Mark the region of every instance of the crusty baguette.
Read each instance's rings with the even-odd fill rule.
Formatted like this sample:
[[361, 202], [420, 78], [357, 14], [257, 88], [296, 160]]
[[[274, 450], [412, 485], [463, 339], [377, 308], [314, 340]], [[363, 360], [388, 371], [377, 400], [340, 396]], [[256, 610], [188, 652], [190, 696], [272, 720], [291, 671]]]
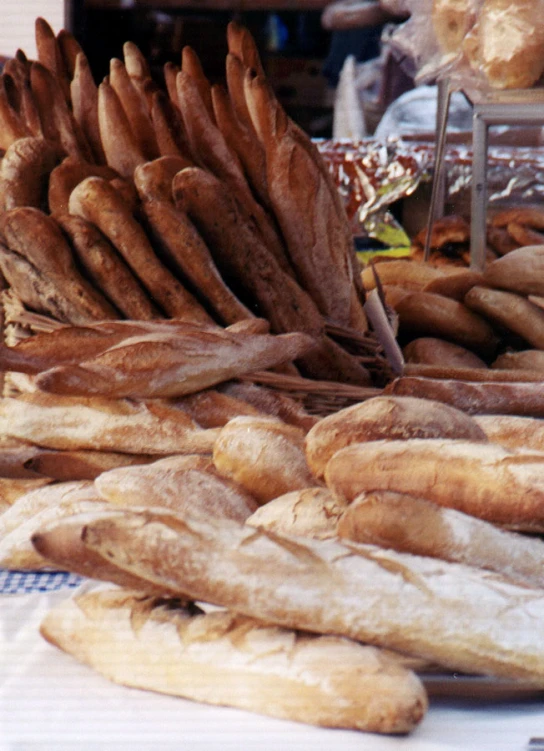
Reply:
[[157, 141], [157, 145], [161, 156], [177, 156], [185, 159], [189, 163], [196, 164], [196, 159], [191, 152], [181, 114], [176, 104], [163, 92], [159, 91], [153, 94], [151, 104], [151, 118]]
[[438, 379], [493, 383], [501, 382], [508, 383], [514, 383], [531, 382], [538, 383], [542, 381], [542, 372], [534, 370], [477, 368], [462, 366], [444, 366], [439, 364], [407, 363], [404, 369], [404, 377], [427, 377], [433, 379]]
[[125, 507], [162, 507], [176, 511], [188, 511], [193, 514], [224, 517], [242, 522], [257, 509], [257, 503], [241, 486], [218, 474], [211, 460], [199, 455], [186, 455], [160, 459], [144, 466], [121, 467], [105, 472], [95, 480], [95, 487], [101, 497], [111, 503]]
[[257, 45], [254, 38], [245, 26], [236, 21], [230, 21], [227, 27], [227, 44], [230, 54], [235, 56], [248, 68], [259, 74], [264, 74], [264, 69], [260, 57]]
[[[113, 319], [119, 316], [113, 307], [80, 273], [75, 264], [71, 250], [57, 222], [51, 217], [32, 207], [19, 207], [3, 214], [1, 218], [0, 227], [8, 247], [25, 258], [34, 266], [47, 275], [62, 296], [69, 300], [75, 313], [70, 320], [75, 323], [83, 323], [93, 320]], [[76, 311], [80, 319], [76, 321]]]
[[0, 477], [0, 507], [2, 511], [0, 518], [4, 515], [19, 498], [36, 489], [44, 487], [51, 482], [50, 478], [44, 477], [28, 477], [22, 478]]
[[536, 245], [517, 249], [498, 259], [486, 265], [484, 272], [484, 279], [488, 285], [524, 295], [544, 295], [544, 289], [544, 246]]
[[5, 211], [21, 206], [31, 206], [37, 208], [43, 208], [46, 203], [45, 199], [47, 192], [47, 180], [57, 161], [59, 155], [54, 146], [42, 138], [29, 137], [17, 139], [7, 150], [2, 159], [0, 169], [0, 210]]
[[65, 29], [60, 29], [56, 36], [57, 44], [66, 72], [69, 83], [73, 78], [77, 62], [77, 56], [83, 52], [82, 48], [73, 33]]
[[471, 288], [477, 285], [481, 286], [484, 282], [484, 278], [482, 272], [466, 268], [468, 269], [457, 269], [452, 273], [447, 273], [430, 281], [423, 287], [423, 291], [442, 295], [462, 302], [466, 294]]
[[498, 573], [520, 585], [542, 589], [544, 582], [544, 544], [541, 540], [500, 529], [493, 524], [453, 509], [442, 507], [421, 498], [398, 492], [374, 490], [362, 493], [346, 506], [336, 528], [337, 534], [342, 538], [375, 545], [403, 552], [461, 563]]
[[236, 154], [229, 146], [223, 134], [211, 117], [202, 101], [198, 87], [194, 80], [182, 70], [178, 75], [176, 80], [179, 103], [192, 153], [197, 154], [202, 164], [226, 184], [228, 190], [232, 193], [243, 212], [252, 222], [265, 245], [285, 271], [291, 271], [291, 267], [286, 251], [285, 244], [272, 217], [254, 197], [247, 180], [240, 160]]
[[403, 349], [404, 358], [406, 363], [413, 363], [456, 367], [487, 368], [486, 363], [478, 355], [464, 347], [436, 337], [420, 337], [409, 342]]
[[237, 298], [224, 281], [205, 242], [185, 212], [165, 201], [152, 199], [145, 202], [142, 208], [152, 231], [152, 236], [163, 251], [170, 265], [187, 280], [223, 324], [229, 324], [254, 317], [253, 313]]
[[59, 451], [37, 448], [25, 464], [28, 469], [40, 474], [57, 482], [66, 482], [82, 480], [93, 480], [101, 474], [115, 468], [149, 463], [157, 458], [147, 454], [132, 454], [108, 451], [78, 450], [71, 451], [67, 450]]
[[131, 180], [135, 167], [147, 160], [135, 135], [117, 94], [109, 82], [105, 79], [99, 84], [97, 99], [98, 119], [100, 139], [107, 164], [114, 168], [122, 176]]
[[223, 393], [216, 389], [205, 389], [177, 400], [175, 404], [189, 414], [196, 423], [205, 428], [221, 427], [234, 417], [245, 415], [251, 415], [255, 416], [262, 414], [262, 410], [258, 410], [245, 400]]
[[134, 181], [140, 197], [141, 201], [157, 200], [173, 202], [172, 185], [173, 178], [177, 172], [186, 167], [192, 165], [190, 161], [180, 156], [174, 155], [169, 155], [160, 157], [142, 164], [137, 167], [134, 173]]
[[354, 443], [382, 440], [405, 440], [417, 438], [445, 438], [479, 442], [486, 440], [485, 433], [470, 416], [448, 405], [430, 400], [411, 397], [377, 396], [366, 401], [343, 409], [320, 420], [306, 435], [305, 448], [308, 464], [316, 477], [323, 478], [328, 460], [339, 450]]
[[342, 638], [300, 634], [227, 612], [204, 613], [193, 606], [185, 607], [179, 602], [149, 597], [144, 599], [135, 592], [114, 590], [80, 594], [50, 611], [41, 624], [41, 633], [49, 641], [117, 683], [213, 704], [232, 706], [276, 717], [319, 725], [385, 733], [407, 733], [423, 718], [427, 704], [425, 692], [416, 676], [378, 650]]
[[105, 164], [106, 160], [100, 132], [98, 110], [98, 89], [93, 77], [88, 60], [84, 53], [80, 52], [77, 56], [74, 73], [70, 86], [70, 96], [74, 117], [88, 142], [92, 155], [98, 164]]
[[67, 213], [70, 194], [75, 187], [87, 177], [96, 176], [109, 180], [115, 179], [119, 176], [112, 168], [105, 165], [95, 165], [72, 156], [64, 158], [60, 164], [50, 171], [47, 194], [49, 213], [57, 215]]
[[500, 326], [516, 334], [533, 347], [537, 349], [544, 349], [544, 310], [530, 302], [521, 294], [479, 286], [475, 286], [466, 294], [464, 301], [466, 306], [495, 324]]
[[10, 289], [24, 305], [28, 309], [40, 314], [46, 314], [57, 321], [69, 323], [81, 323], [88, 318], [82, 318], [81, 310], [74, 306], [71, 300], [67, 299], [57, 284], [37, 266], [0, 242], [0, 270]]
[[206, 327], [189, 324], [170, 333], [159, 334], [154, 332], [127, 338], [102, 353], [78, 364], [61, 365], [42, 372], [36, 379], [36, 385], [41, 389], [59, 394], [87, 395], [100, 394], [110, 397], [151, 398], [176, 397], [195, 392], [229, 379], [262, 368], [266, 369], [299, 357], [313, 347], [313, 339], [302, 333], [285, 334], [276, 336], [238, 333], [216, 327]]
[[399, 331], [402, 336], [413, 338], [427, 336], [443, 338], [465, 347], [483, 356], [488, 356], [494, 352], [498, 344], [498, 338], [490, 324], [480, 315], [472, 311], [464, 304], [456, 300], [433, 293], [421, 291], [416, 291], [399, 301], [395, 309], [399, 318]]
[[522, 453], [510, 451], [494, 443], [440, 439], [416, 439], [407, 440], [379, 441], [362, 444], [353, 444], [335, 453], [328, 462], [325, 473], [325, 481], [335, 495], [350, 502], [361, 492], [379, 490], [407, 493], [509, 528], [540, 532], [544, 530], [544, 484], [541, 479], [544, 468], [544, 455], [537, 452]]
[[513, 351], [508, 351], [501, 354], [492, 362], [491, 368], [512, 370], [516, 369], [536, 371], [544, 372], [544, 353], [542, 350], [531, 349], [527, 350]]
[[94, 398], [87, 399], [53, 396], [39, 392], [21, 394], [18, 398], [5, 398], [0, 401], [0, 422], [2, 434], [32, 444], [61, 450], [82, 449], [161, 455], [177, 453], [196, 453], [211, 454], [218, 431], [213, 429], [202, 430], [182, 411], [160, 401], [148, 402]]
[[287, 423], [302, 428], [306, 433], [320, 418], [307, 412], [300, 403], [286, 394], [282, 394], [274, 389], [270, 389], [252, 383], [231, 381], [220, 386], [221, 392], [228, 395], [242, 400], [252, 406], [260, 412], [278, 417]]
[[136, 320], [154, 320], [162, 317], [161, 313], [151, 300], [125, 261], [117, 252], [106, 237], [98, 229], [95, 225], [79, 216], [68, 214], [61, 214], [56, 216], [57, 221], [68, 238], [75, 255], [80, 265], [86, 272], [89, 278], [127, 319]]
[[84, 577], [107, 582], [148, 594], [165, 594], [164, 588], [158, 588], [149, 582], [120, 569], [81, 542], [81, 530], [83, 525], [97, 517], [113, 516], [123, 512], [106, 502], [97, 501], [85, 511], [75, 512], [54, 520], [41, 518], [37, 527], [31, 534], [30, 541], [44, 562], [51, 568], [67, 571]]
[[0, 75], [0, 149], [5, 150], [9, 148], [16, 140], [33, 135], [24, 121], [22, 116], [16, 111], [9, 100], [4, 77]]
[[62, 149], [64, 154], [74, 156], [85, 161], [92, 161], [92, 155], [91, 150], [84, 134], [73, 114], [60, 83], [50, 70], [38, 62], [31, 62], [30, 75], [31, 88], [39, 114], [44, 137], [51, 140]]
[[306, 488], [289, 492], [277, 497], [262, 505], [250, 516], [244, 521], [248, 525], [287, 535], [304, 536], [319, 538], [337, 537], [337, 524], [347, 506], [345, 502], [334, 497], [329, 489], [319, 486]]
[[212, 104], [211, 85], [205, 74], [200, 60], [194, 49], [188, 45], [184, 45], [181, 52], [181, 70], [191, 77], [197, 88], [201, 99], [212, 121], [214, 121], [214, 109]]
[[402, 396], [413, 396], [437, 400], [451, 405], [470, 414], [507, 414], [534, 417], [544, 417], [544, 388], [540, 382], [494, 382], [484, 381], [478, 382], [410, 376], [406, 376], [394, 380], [384, 388], [386, 393]]
[[141, 152], [149, 160], [157, 158], [159, 153], [155, 134], [145, 101], [143, 100], [129, 75], [124, 62], [116, 58], [111, 58], [109, 69], [109, 82], [119, 99]]
[[385, 262], [373, 262], [365, 267], [361, 273], [364, 290], [369, 291], [377, 286], [376, 276], [382, 285], [397, 285], [405, 289], [414, 290], [422, 290], [428, 283], [437, 279], [441, 279], [447, 275], [447, 271], [441, 268], [436, 268], [425, 263], [406, 259], [392, 259]]
[[489, 440], [513, 450], [519, 449], [528, 452], [544, 452], [544, 421], [540, 419], [510, 415], [498, 415], [478, 415], [473, 418], [486, 434]]
[[369, 377], [364, 367], [330, 339], [323, 336], [324, 322], [314, 301], [280, 265], [276, 258], [264, 244], [258, 233], [220, 180], [200, 168], [188, 168], [175, 175], [173, 188], [176, 205], [185, 210], [205, 240], [224, 279], [241, 289], [240, 297], [249, 299], [263, 317], [269, 319], [273, 332], [303, 331], [317, 338], [313, 351], [307, 353], [301, 363], [312, 377], [369, 385]]
[[453, 670], [522, 679], [543, 685], [544, 679], [544, 644], [540, 624], [544, 617], [543, 590], [520, 588], [495, 575], [458, 564], [447, 563], [358, 544], [280, 535], [223, 520], [198, 520], [151, 511], [140, 514], [127, 513], [121, 518], [97, 520], [85, 526], [82, 536], [84, 543], [123, 569], [203, 601], [218, 604], [277, 625], [345, 636], [431, 660]]
[[81, 481], [50, 483], [41, 487], [29, 488], [27, 493], [17, 498], [6, 512], [0, 515], [0, 540], [5, 538], [30, 519], [34, 517], [45, 509], [54, 508], [60, 505], [74, 504], [82, 501], [89, 502], [101, 500], [91, 481]]
[[69, 204], [69, 212], [82, 217], [95, 224], [106, 236], [118, 251], [141, 283], [161, 309], [169, 316], [204, 323], [212, 323], [211, 318], [197, 301], [159, 260], [144, 230], [131, 213], [130, 208], [124, 200], [108, 182], [99, 177], [89, 177], [78, 185], [71, 194]]
[[368, 325], [356, 288], [353, 238], [347, 234], [348, 223], [345, 213], [339, 211], [337, 198], [331, 192], [329, 179], [324, 178], [321, 157], [312, 150], [306, 141], [302, 142], [300, 134], [286, 114], [263, 78], [246, 76], [245, 92], [253, 122], [266, 153], [267, 183], [271, 204], [287, 246], [289, 257], [301, 285], [314, 299], [321, 313], [340, 325], [349, 325], [364, 332]]
[[234, 480], [243, 487], [261, 504], [287, 492], [315, 485], [315, 481], [308, 467], [304, 453], [304, 431], [270, 416], [240, 416], [232, 419], [221, 429], [213, 450], [213, 460], [218, 471], [223, 475]]
[[66, 101], [69, 101], [69, 75], [65, 65], [58, 40], [56, 35], [49, 23], [42, 16], [35, 19], [35, 35], [37, 59], [44, 67], [48, 69], [59, 85]]

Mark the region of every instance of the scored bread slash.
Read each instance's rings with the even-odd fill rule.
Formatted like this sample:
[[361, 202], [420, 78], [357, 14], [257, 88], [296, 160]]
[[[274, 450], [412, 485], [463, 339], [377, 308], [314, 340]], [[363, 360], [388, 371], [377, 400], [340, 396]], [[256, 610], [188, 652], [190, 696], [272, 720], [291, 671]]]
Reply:
[[50, 611], [41, 624], [41, 634], [50, 642], [117, 683], [217, 705], [237, 707], [267, 715], [316, 725], [384, 733], [407, 734], [422, 720], [427, 708], [425, 690], [416, 675], [404, 667], [401, 660], [373, 648], [334, 636], [316, 636], [280, 628], [243, 616], [227, 612], [204, 613], [194, 605], [117, 590], [103, 590], [80, 594]]

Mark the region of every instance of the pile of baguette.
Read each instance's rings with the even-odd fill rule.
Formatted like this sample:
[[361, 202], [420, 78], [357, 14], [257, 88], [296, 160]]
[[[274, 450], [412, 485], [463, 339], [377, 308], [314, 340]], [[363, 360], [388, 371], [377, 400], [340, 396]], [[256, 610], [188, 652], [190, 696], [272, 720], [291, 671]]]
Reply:
[[258, 386], [229, 381], [230, 390], [212, 389], [184, 397], [146, 401], [50, 395], [41, 390], [2, 402], [1, 429], [14, 443], [0, 453], [3, 469], [33, 485], [9, 504], [0, 516], [0, 565], [17, 569], [69, 571], [87, 578], [87, 584], [49, 612], [40, 626], [43, 638], [116, 683], [219, 705], [226, 705], [315, 725], [383, 733], [407, 734], [422, 721], [429, 703], [426, 676], [453, 672], [491, 677], [535, 694], [544, 690], [544, 459], [544, 425], [538, 418], [468, 414], [444, 403], [411, 397], [381, 394], [322, 418], [311, 417], [286, 400], [273, 415]]
[[0, 81], [0, 267], [8, 292], [7, 331], [11, 341], [21, 334], [21, 315], [9, 317], [13, 298], [31, 316], [22, 319], [31, 329], [36, 313], [58, 323], [81, 325], [97, 321], [172, 319], [222, 327], [257, 317], [268, 321], [272, 333], [303, 332], [314, 338], [314, 346], [286, 371], [313, 379], [371, 386], [373, 366], [384, 369], [375, 338], [369, 333], [358, 266], [349, 224], [338, 191], [314, 143], [284, 112], [268, 84], [252, 36], [235, 22], [229, 24], [225, 85], [210, 85], [192, 48], [183, 48], [181, 66], [168, 63], [160, 83], [153, 79], [145, 58], [133, 43], [124, 44], [123, 59], [112, 59], [108, 77], [96, 85], [84, 52], [70, 32], [55, 34], [43, 18], [36, 20], [37, 60], [29, 60], [21, 50], [6, 63]]

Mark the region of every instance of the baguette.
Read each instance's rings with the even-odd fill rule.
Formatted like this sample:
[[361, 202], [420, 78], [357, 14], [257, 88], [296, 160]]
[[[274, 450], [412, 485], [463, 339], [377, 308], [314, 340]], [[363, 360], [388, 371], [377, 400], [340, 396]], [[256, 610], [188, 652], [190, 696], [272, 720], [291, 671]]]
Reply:
[[316, 346], [302, 358], [301, 364], [312, 377], [367, 385], [370, 377], [365, 368], [343, 349], [323, 335], [324, 322], [314, 301], [280, 265], [276, 258], [264, 244], [259, 235], [219, 179], [199, 168], [187, 168], [176, 175], [173, 182], [174, 197], [177, 207], [185, 210], [201, 234], [210, 250], [214, 250], [214, 259], [223, 278], [230, 284], [232, 279], [241, 288], [240, 296], [244, 301], [249, 298], [262, 316], [269, 320], [274, 332], [302, 331], [316, 338]]
[[77, 60], [77, 56], [83, 52], [82, 48], [74, 35], [65, 29], [60, 29], [56, 36], [57, 43], [60, 54], [69, 83], [72, 79], [76, 68]]
[[33, 135], [19, 113], [13, 107], [9, 99], [4, 76], [0, 76], [0, 149], [5, 151], [18, 139], [27, 137]]
[[79, 216], [68, 214], [56, 215], [58, 223], [69, 240], [76, 259], [92, 281], [125, 317], [132, 320], [154, 320], [162, 317], [161, 313], [152, 301], [122, 257], [117, 252], [105, 236], [100, 232], [96, 226]]
[[118, 177], [116, 171], [105, 165], [97, 165], [82, 161], [74, 157], [65, 157], [60, 164], [50, 171], [47, 194], [49, 213], [57, 215], [67, 213], [70, 194], [75, 187], [86, 178], [92, 176], [102, 177], [108, 181]]
[[408, 364], [415, 363], [451, 367], [487, 368], [486, 362], [473, 352], [463, 347], [436, 337], [422, 337], [409, 342], [403, 349], [404, 360]]
[[204, 613], [198, 608], [159, 598], [143, 598], [134, 592], [113, 590], [81, 594], [50, 611], [41, 624], [41, 633], [50, 642], [117, 683], [213, 704], [231, 706], [281, 718], [318, 725], [385, 733], [407, 733], [422, 719], [427, 706], [425, 691], [416, 676], [374, 648], [360, 645], [346, 639], [302, 634], [260, 623], [253, 619], [225, 612]]
[[47, 190], [47, 180], [58, 159], [58, 153], [54, 146], [46, 142], [43, 138], [28, 137], [18, 139], [11, 144], [2, 158], [0, 169], [0, 210], [5, 211], [22, 206], [31, 206], [39, 209], [44, 207]]
[[109, 83], [117, 95], [124, 111], [139, 149], [147, 161], [159, 157], [159, 151], [152, 123], [146, 106], [127, 71], [125, 63], [116, 58], [111, 58], [109, 69]]
[[212, 122], [215, 122], [214, 110], [212, 102], [211, 86], [205, 74], [198, 56], [192, 47], [186, 45], [182, 48], [181, 55], [181, 71], [190, 76], [196, 86], [200, 97]]
[[203, 323], [212, 323], [211, 318], [197, 301], [159, 260], [144, 230], [134, 217], [125, 201], [107, 181], [97, 177], [89, 177], [78, 185], [71, 194], [69, 202], [69, 212], [78, 215], [96, 225], [116, 248], [135, 275], [157, 304], [168, 316]]
[[36, 489], [44, 487], [50, 484], [51, 480], [46, 477], [22, 478], [0, 477], [0, 518], [9, 511], [11, 507], [19, 498]]
[[265, 416], [240, 416], [232, 419], [221, 429], [213, 450], [213, 458], [214, 464], [220, 474], [235, 481], [249, 492], [260, 505], [290, 491], [302, 489], [316, 484], [307, 464], [304, 453], [304, 435], [303, 431], [276, 418]]
[[404, 367], [404, 377], [426, 377], [434, 379], [441, 379], [493, 383], [501, 382], [510, 383], [533, 382], [538, 383], [542, 381], [542, 373], [535, 370], [478, 368], [459, 366], [448, 366], [425, 364], [408, 364]]
[[128, 338], [80, 364], [65, 364], [45, 371], [35, 378], [37, 387], [57, 394], [88, 395], [99, 394], [113, 398], [166, 398], [183, 396], [260, 368], [266, 369], [301, 356], [313, 346], [313, 340], [305, 334], [297, 333], [278, 335], [255, 335], [208, 327], [187, 324], [183, 329], [163, 334], [152, 333]]
[[544, 372], [544, 352], [541, 350], [528, 349], [530, 350], [514, 351], [504, 352], [495, 359], [490, 366], [495, 369], [503, 369], [512, 370], [517, 369]]
[[517, 249], [498, 259], [486, 265], [484, 272], [484, 281], [491, 287], [503, 289], [523, 295], [544, 295], [544, 246], [536, 245]]
[[544, 421], [540, 419], [510, 415], [479, 415], [474, 418], [490, 441], [497, 443], [508, 449], [514, 450], [518, 449], [528, 452], [544, 452]]
[[345, 211], [339, 208], [338, 196], [332, 191], [330, 178], [324, 175], [325, 169], [321, 157], [310, 142], [289, 119], [264, 79], [247, 74], [245, 80], [245, 93], [253, 123], [266, 152], [267, 182], [271, 203], [287, 247], [289, 258], [301, 285], [313, 298], [322, 314], [335, 323], [348, 326], [363, 332], [368, 328], [359, 293], [353, 241]]
[[340, 537], [358, 542], [373, 544], [403, 552], [466, 564], [478, 568], [496, 572], [521, 586], [542, 589], [544, 584], [544, 542], [512, 532], [502, 530], [490, 523], [452, 509], [438, 506], [428, 501], [403, 493], [376, 490], [362, 493], [347, 506], [338, 522], [337, 532]]
[[3, 214], [0, 221], [0, 228], [10, 249], [20, 255], [41, 272], [46, 275], [62, 296], [70, 302], [74, 312], [70, 320], [75, 323], [83, 323], [94, 320], [115, 319], [118, 313], [107, 300], [81, 276], [74, 262], [72, 252], [59, 226], [53, 218], [32, 207], [19, 207]]
[[179, 108], [168, 97], [163, 91], [153, 93], [151, 104], [151, 118], [157, 142], [158, 149], [161, 156], [176, 156], [185, 159], [189, 165], [197, 162], [191, 152], [187, 136]]
[[220, 321], [227, 325], [240, 321], [253, 318], [254, 314], [237, 298], [224, 281], [205, 242], [185, 212], [162, 200], [153, 199], [145, 202], [142, 208], [152, 232], [152, 236], [165, 255], [169, 264], [183, 278], [187, 279], [192, 287]]
[[468, 308], [486, 318], [494, 324], [502, 327], [516, 334], [536, 349], [544, 350], [544, 310], [530, 302], [520, 294], [506, 291], [477, 286], [471, 289], [465, 297], [464, 302]]
[[385, 387], [384, 393], [402, 396], [413, 396], [431, 399], [449, 404], [470, 414], [506, 414], [533, 417], [544, 417], [544, 388], [540, 382], [510, 382], [504, 383], [459, 381], [424, 377], [407, 376], [396, 379]]
[[301, 428], [305, 433], [319, 420], [317, 416], [310, 414], [294, 399], [273, 389], [269, 389], [252, 383], [233, 381], [223, 384], [219, 387], [222, 393], [242, 400], [256, 409], [260, 412], [278, 417], [285, 422]]
[[60, 47], [56, 36], [53, 30], [47, 21], [42, 17], [38, 17], [35, 21], [35, 39], [36, 43], [37, 59], [44, 67], [48, 69], [61, 88], [64, 97], [67, 102], [69, 101], [69, 76], [65, 66]]
[[502, 526], [529, 532], [542, 532], [544, 528], [544, 484], [542, 480], [544, 465], [544, 456], [538, 452], [519, 454], [492, 443], [442, 439], [412, 439], [408, 440], [380, 441], [351, 445], [335, 453], [326, 466], [325, 481], [336, 496], [350, 502], [363, 491], [389, 491], [405, 493], [454, 509]]
[[87, 57], [81, 51], [76, 57], [74, 73], [70, 86], [70, 96], [74, 117], [86, 138], [90, 148], [93, 159], [99, 164], [105, 164], [106, 160], [100, 132], [98, 109], [98, 88], [94, 80]]
[[[496, 350], [499, 340], [490, 324], [481, 316], [471, 310], [464, 303], [436, 294], [422, 291], [413, 293], [399, 301], [395, 309], [399, 319], [399, 331], [402, 336], [413, 338], [427, 336], [443, 338], [473, 351], [482, 356], [489, 356]], [[472, 290], [467, 296], [471, 296]]]
[[93, 505], [89, 505], [88, 510], [69, 514], [59, 519], [54, 520], [42, 518], [36, 530], [31, 533], [30, 541], [46, 567], [70, 572], [88, 578], [111, 583], [147, 594], [165, 595], [165, 587], [156, 588], [152, 583], [124, 571], [84, 545], [81, 540], [81, 529], [85, 523], [93, 520], [97, 514], [100, 518], [122, 514], [122, 511], [105, 502], [96, 501]]
[[323, 478], [328, 460], [339, 450], [351, 444], [382, 440], [404, 440], [420, 438], [446, 438], [478, 442], [486, 440], [485, 433], [470, 416], [448, 405], [426, 399], [420, 399], [412, 397], [379, 396], [343, 409], [320, 420], [306, 435], [305, 444], [306, 457], [309, 465], [316, 477]]
[[463, 301], [468, 291], [477, 285], [481, 286], [484, 282], [484, 278], [481, 272], [470, 269], [456, 269], [455, 273], [448, 273], [429, 281], [423, 288], [423, 291], [440, 295], [460, 301]]
[[146, 157], [131, 127], [130, 123], [117, 94], [109, 82], [105, 79], [98, 85], [97, 103], [98, 119], [100, 139], [107, 164], [115, 169], [122, 177], [131, 180], [136, 167], [146, 161]]
[[205, 428], [223, 427], [232, 418], [243, 415], [256, 416], [263, 413], [244, 400], [221, 392], [215, 389], [205, 389], [194, 394], [188, 395], [176, 401], [176, 405], [188, 414], [196, 423]]
[[34, 392], [21, 395], [17, 398], [5, 398], [0, 401], [0, 426], [3, 435], [31, 444], [59, 450], [89, 450], [110, 451], [132, 454], [169, 455], [175, 453], [194, 453], [211, 454], [218, 430], [202, 430], [182, 411], [160, 401], [144, 402], [98, 398], [81, 399]]
[[66, 482], [84, 480], [93, 480], [103, 473], [115, 468], [149, 463], [157, 458], [147, 454], [131, 454], [107, 451], [77, 450], [68, 450], [58, 451], [43, 449], [36, 449], [31, 458], [28, 459], [25, 465], [28, 469], [40, 474], [57, 482]]
[[138, 192], [141, 201], [157, 200], [169, 202], [173, 203], [172, 185], [172, 181], [176, 173], [188, 166], [191, 166], [191, 162], [183, 157], [175, 155], [169, 155], [157, 158], [138, 166], [134, 173], [134, 182]]
[[323, 487], [309, 487], [299, 490], [291, 491], [275, 498], [261, 506], [250, 516], [245, 520], [245, 524], [254, 527], [266, 529], [280, 534], [319, 538], [329, 538], [337, 536], [337, 524], [347, 506], [345, 502], [335, 499], [330, 490]]
[[544, 645], [540, 623], [544, 617], [544, 597], [541, 590], [518, 587], [495, 575], [458, 564], [447, 563], [358, 544], [279, 535], [223, 520], [199, 520], [150, 511], [139, 514], [126, 513], [122, 518], [96, 520], [86, 525], [81, 533], [84, 543], [123, 569], [206, 602], [218, 604], [269, 623], [326, 634], [339, 635], [427, 659], [452, 670], [521, 679], [541, 686], [544, 681]]
[[95, 480], [95, 487], [99, 495], [110, 503], [125, 507], [162, 507], [175, 511], [188, 511], [193, 514], [224, 517], [242, 522], [257, 509], [257, 503], [242, 487], [217, 473], [211, 460], [199, 455], [190, 456], [175, 456], [158, 460], [144, 466], [119, 467], [105, 472]]
[[377, 286], [376, 276], [382, 285], [392, 285], [401, 287], [408, 290], [421, 290], [432, 281], [445, 277], [448, 272], [444, 269], [431, 266], [422, 262], [399, 259], [393, 259], [386, 262], [374, 262], [366, 266], [361, 273], [362, 284], [366, 291], [370, 291]]

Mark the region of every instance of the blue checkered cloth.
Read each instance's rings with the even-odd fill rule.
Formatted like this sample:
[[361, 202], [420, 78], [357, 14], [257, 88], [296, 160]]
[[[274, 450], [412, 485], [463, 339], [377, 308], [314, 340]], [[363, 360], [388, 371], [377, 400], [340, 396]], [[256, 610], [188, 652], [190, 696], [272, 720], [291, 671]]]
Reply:
[[20, 571], [16, 570], [0, 569], [0, 594], [16, 594], [57, 591], [63, 588], [74, 588], [80, 585], [82, 581], [82, 577], [66, 572]]

